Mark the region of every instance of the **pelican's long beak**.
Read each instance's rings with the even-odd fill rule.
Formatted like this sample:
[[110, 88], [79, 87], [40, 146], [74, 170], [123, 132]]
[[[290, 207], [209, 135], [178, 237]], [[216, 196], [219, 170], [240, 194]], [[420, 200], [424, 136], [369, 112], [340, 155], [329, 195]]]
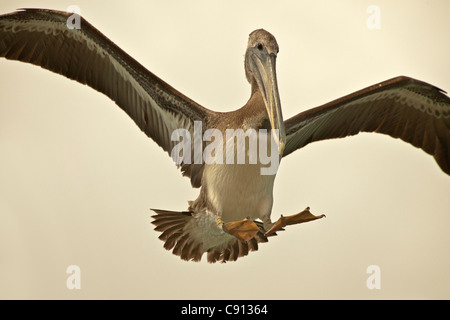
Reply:
[[274, 139], [278, 146], [279, 155], [282, 156], [285, 146], [286, 140], [286, 136], [281, 107], [276, 76], [276, 55], [273, 53], [268, 53], [265, 51], [260, 51], [253, 47], [250, 56], [250, 67], [263, 97], [271, 126]]

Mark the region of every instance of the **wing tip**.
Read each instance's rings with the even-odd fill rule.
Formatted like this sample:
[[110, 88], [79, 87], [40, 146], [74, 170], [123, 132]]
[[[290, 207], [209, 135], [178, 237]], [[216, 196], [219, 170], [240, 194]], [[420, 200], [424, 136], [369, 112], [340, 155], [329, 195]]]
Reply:
[[1, 13], [0, 18], [6, 18], [10, 17], [21, 18], [28, 15], [43, 14], [61, 15], [65, 17], [68, 17], [73, 14], [73, 12], [57, 10], [42, 8], [17, 8], [16, 10], [8, 13], [2, 14]]

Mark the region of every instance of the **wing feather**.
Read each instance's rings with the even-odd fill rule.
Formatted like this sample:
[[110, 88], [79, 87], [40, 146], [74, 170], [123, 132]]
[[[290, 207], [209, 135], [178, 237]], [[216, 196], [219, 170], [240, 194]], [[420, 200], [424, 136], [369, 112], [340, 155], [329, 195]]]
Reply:
[[[177, 142], [171, 140], [171, 134], [176, 129], [188, 129], [193, 139], [193, 125], [195, 120], [205, 122], [212, 111], [201, 106], [174, 89], [145, 68], [84, 19], [80, 17], [80, 29], [69, 29], [66, 22], [72, 13], [41, 9], [23, 9], [23, 10], [0, 16], [0, 56], [8, 59], [21, 61], [37, 65], [87, 85], [107, 95], [134, 120], [141, 130], [151, 138], [169, 154]], [[181, 164], [183, 174], [191, 178], [193, 186], [200, 187], [201, 179], [194, 174], [203, 174], [201, 169], [194, 170], [192, 164]]]
[[286, 156], [294, 151], [303, 147], [312, 142], [328, 139], [345, 137], [363, 132], [375, 132], [389, 135], [395, 138], [399, 138], [423, 150], [434, 157], [441, 169], [450, 176], [450, 98], [441, 90], [427, 83], [407, 77], [401, 76], [383, 82], [364, 89], [321, 106], [303, 112], [285, 121], [287, 139], [286, 146], [283, 156]]

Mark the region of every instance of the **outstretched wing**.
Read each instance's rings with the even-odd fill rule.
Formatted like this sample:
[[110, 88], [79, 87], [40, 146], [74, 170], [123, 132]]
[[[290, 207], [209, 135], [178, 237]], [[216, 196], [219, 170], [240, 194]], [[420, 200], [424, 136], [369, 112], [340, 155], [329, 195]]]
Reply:
[[[80, 16], [80, 29], [71, 29], [66, 25], [71, 13], [40, 9], [24, 9], [24, 10], [0, 16], [0, 57], [31, 63], [60, 74], [96, 89], [109, 97], [130, 116], [141, 129], [170, 155], [172, 149], [177, 142], [171, 141], [172, 132], [177, 129], [187, 129], [193, 138], [194, 121], [204, 121], [212, 112], [196, 103], [173, 88], [146, 69]], [[183, 174], [190, 177], [192, 185], [199, 188], [201, 182], [201, 165], [181, 164]]]
[[386, 134], [392, 137], [401, 139], [423, 150], [434, 157], [441, 169], [450, 176], [450, 98], [441, 90], [427, 83], [410, 78], [401, 76], [385, 81], [328, 103], [301, 113], [285, 121], [287, 140], [283, 157], [312, 142], [334, 138], [340, 138], [364, 132], [376, 132]]

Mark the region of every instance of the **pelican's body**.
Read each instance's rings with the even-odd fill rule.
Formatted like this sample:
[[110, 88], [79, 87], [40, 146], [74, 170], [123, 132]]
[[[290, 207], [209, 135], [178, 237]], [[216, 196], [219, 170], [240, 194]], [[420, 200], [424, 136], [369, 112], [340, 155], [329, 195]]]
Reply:
[[[285, 121], [282, 116], [275, 65], [279, 47], [273, 35], [262, 29], [250, 33], [245, 58], [245, 74], [251, 86], [251, 96], [244, 106], [232, 112], [220, 113], [204, 108], [179, 92], [147, 70], [81, 17], [79, 29], [68, 28], [67, 20], [72, 14], [44, 9], [27, 9], [0, 16], [0, 57], [32, 63], [88, 85], [108, 96], [131, 117], [140, 128], [172, 157], [184, 175], [190, 178], [192, 186], [200, 189], [198, 198], [190, 202], [186, 212], [157, 210], [154, 217], [155, 230], [162, 232], [160, 239], [164, 241], [164, 247], [185, 260], [199, 261], [205, 252], [209, 262], [234, 260], [258, 249], [258, 243], [263, 242], [287, 225], [311, 221], [323, 216], [313, 216], [307, 209], [295, 215], [284, 217], [273, 223], [271, 217], [276, 170], [282, 158], [314, 141], [351, 136], [363, 131], [383, 133], [410, 143], [433, 156], [440, 167], [446, 174], [450, 174], [450, 99], [443, 91], [424, 82], [406, 77], [396, 77], [299, 114]], [[228, 130], [250, 132], [247, 140], [239, 140], [228, 149]], [[241, 149], [245, 150], [245, 163], [206, 160], [216, 156], [219, 160], [222, 149], [222, 160], [233, 159]], [[272, 161], [268, 164], [262, 153], [263, 145]], [[206, 138], [211, 131], [224, 140]], [[258, 146], [257, 157], [250, 147], [253, 142]], [[201, 132], [196, 132], [197, 124], [201, 124]], [[211, 152], [213, 144], [218, 148]]]
[[273, 197], [272, 193], [274, 184], [275, 175], [260, 175], [260, 165], [215, 165], [206, 165], [204, 173], [204, 185], [200, 191], [200, 195], [198, 199], [192, 203], [191, 208], [197, 211], [202, 209], [209, 210], [216, 213], [221, 216], [223, 221], [227, 222], [241, 220], [247, 217], [264, 221], [269, 219], [273, 202]]
[[[274, 182], [276, 174], [261, 174], [261, 168], [267, 168], [268, 164], [262, 164], [259, 155], [255, 164], [248, 163], [248, 148], [246, 152], [246, 161], [242, 164], [232, 164], [226, 163], [226, 147], [224, 146], [223, 164], [203, 164], [200, 192], [198, 198], [194, 201], [190, 201], [188, 210], [192, 215], [187, 215], [181, 235], [189, 233], [193, 241], [193, 248], [202, 242], [202, 252], [208, 252], [208, 260], [212, 262], [218, 260], [225, 261], [231, 257], [223, 256], [223, 252], [232, 243], [237, 246], [231, 258], [237, 258], [242, 252], [246, 252], [248, 248], [238, 248], [247, 246], [223, 229], [223, 224], [246, 219], [262, 221], [267, 230], [272, 226], [270, 216], [272, 211]], [[241, 129], [245, 132], [251, 128], [259, 133], [259, 129], [268, 129], [264, 127], [270, 122], [262, 96], [259, 90], [255, 90], [246, 105], [235, 111], [228, 113], [226, 117], [216, 117], [209, 126], [221, 132], [226, 144], [226, 129], [237, 130]], [[269, 130], [267, 134], [262, 133], [248, 138], [257, 140], [256, 144], [259, 145], [261, 136], [264, 142], [272, 141]], [[164, 216], [161, 211], [157, 211], [161, 215], [155, 216], [157, 226], [159, 217], [164, 221]], [[260, 240], [265, 241], [265, 235], [259, 234]], [[235, 145], [234, 150], [236, 155], [236, 150], [241, 145]], [[200, 256], [190, 255], [195, 260]], [[244, 115], [254, 115], [251, 118]], [[179, 254], [183, 257], [182, 250]]]
[[[205, 164], [203, 174], [202, 185], [198, 199], [191, 204], [191, 208], [197, 211], [208, 210], [221, 216], [224, 222], [241, 220], [247, 217], [267, 221], [270, 217], [273, 200], [272, 194], [275, 174], [263, 175], [260, 169], [268, 165], [262, 165], [258, 155], [256, 164], [249, 164], [247, 158], [244, 164], [228, 164], [224, 158], [223, 164]], [[225, 140], [227, 129], [241, 130], [246, 131], [253, 128], [257, 133], [269, 120], [260, 91], [255, 91], [245, 106], [229, 114], [226, 118], [218, 118], [211, 126], [222, 132]], [[260, 133], [251, 138], [259, 140], [255, 144], [259, 144]], [[253, 115], [252, 121], [248, 121], [246, 115]], [[270, 133], [265, 137], [266, 141], [270, 141]]]

